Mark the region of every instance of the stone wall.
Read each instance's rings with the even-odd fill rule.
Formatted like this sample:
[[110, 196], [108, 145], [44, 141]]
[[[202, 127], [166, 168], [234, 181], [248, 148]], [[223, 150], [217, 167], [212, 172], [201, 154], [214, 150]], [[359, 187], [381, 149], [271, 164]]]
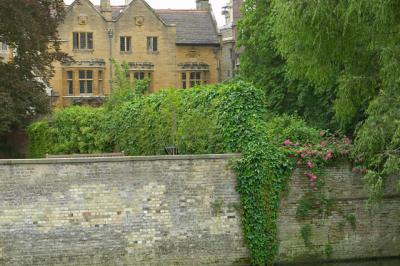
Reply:
[[[195, 156], [129, 157], [31, 160], [0, 160], [0, 265], [248, 265], [248, 252], [243, 239], [239, 213], [239, 197], [235, 190], [235, 176], [230, 166], [230, 161], [236, 155], [204, 155]], [[296, 170], [291, 179], [289, 187], [281, 202], [278, 224], [280, 244], [278, 262], [320, 261], [330, 259], [337, 260], [392, 257], [400, 255], [400, 194], [393, 189], [395, 179], [390, 179], [382, 205], [372, 211], [365, 209], [367, 194], [360, 175], [352, 173], [347, 162], [326, 168], [324, 196], [332, 201], [331, 213], [315, 214], [303, 221], [296, 220], [296, 211], [303, 196], [311, 191], [307, 180], [300, 169]], [[310, 246], [306, 247], [300, 231], [308, 223], [311, 229]], [[329, 258], [326, 253], [328, 245], [332, 251]]]
[[[303, 196], [311, 191], [308, 180], [301, 169], [296, 170], [290, 181], [289, 189], [281, 202], [278, 222], [280, 245], [278, 260], [282, 262], [304, 261], [314, 261], [330, 259], [339, 260], [353, 259], [378, 258], [400, 256], [400, 195], [395, 189], [395, 177], [390, 178], [387, 183], [384, 199], [381, 205], [371, 210], [366, 209], [368, 194], [363, 183], [361, 175], [352, 173], [349, 163], [342, 162], [327, 168], [324, 179], [326, 184], [323, 189], [323, 195], [332, 202], [331, 207], [331, 213], [318, 214], [315, 210], [310, 217], [303, 221], [296, 220], [296, 211]], [[307, 224], [311, 226], [310, 246], [306, 247], [300, 230]]]
[[233, 155], [215, 155], [211, 156], [137, 157], [72, 159], [22, 160], [0, 160], [0, 265], [203, 265], [207, 264], [220, 265], [231, 265], [242, 264], [248, 255], [243, 239], [238, 211], [239, 197], [235, 190], [235, 177], [228, 163]]

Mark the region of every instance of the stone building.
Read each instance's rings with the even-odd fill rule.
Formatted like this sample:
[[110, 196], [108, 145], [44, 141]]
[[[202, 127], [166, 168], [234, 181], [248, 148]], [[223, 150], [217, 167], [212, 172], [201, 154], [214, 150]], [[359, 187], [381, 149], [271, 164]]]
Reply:
[[237, 24], [241, 16], [241, 8], [243, 4], [244, 0], [229, 0], [226, 6], [223, 7], [222, 13], [225, 17], [225, 24], [220, 30], [222, 36], [221, 67], [221, 80], [227, 80], [233, 78], [238, 70], [240, 65], [240, 55], [243, 50], [236, 47], [237, 35]]
[[120, 6], [112, 6], [109, 0], [101, 0], [100, 6], [95, 6], [88, 0], [75, 0], [72, 4], [66, 7], [66, 16], [63, 24], [59, 26], [59, 33], [62, 44], [61, 49], [73, 57], [74, 61], [65, 63], [55, 63], [55, 77], [51, 80], [53, 105], [60, 107], [78, 103], [101, 104], [107, 95], [112, 94], [112, 86], [113, 70], [112, 59], [119, 63], [126, 62], [129, 66], [129, 76], [133, 79], [142, 79], [146, 77], [151, 79], [150, 92], [156, 91], [162, 88], [188, 88], [201, 84], [215, 83], [220, 81], [220, 70], [221, 40], [214, 17], [208, 0], [196, 0], [197, 8], [192, 10], [156, 10], [151, 7], [143, 0], [126, 0], [126, 5]]

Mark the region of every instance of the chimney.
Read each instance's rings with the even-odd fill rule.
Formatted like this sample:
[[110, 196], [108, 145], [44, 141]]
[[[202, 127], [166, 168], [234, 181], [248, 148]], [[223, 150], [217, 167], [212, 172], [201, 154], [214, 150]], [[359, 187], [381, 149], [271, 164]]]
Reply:
[[196, 9], [199, 10], [210, 10], [211, 8], [211, 4], [210, 6], [209, 0], [196, 0]]
[[112, 21], [112, 11], [111, 7], [110, 0], [101, 0], [100, 7], [100, 11], [104, 18], [108, 21]]

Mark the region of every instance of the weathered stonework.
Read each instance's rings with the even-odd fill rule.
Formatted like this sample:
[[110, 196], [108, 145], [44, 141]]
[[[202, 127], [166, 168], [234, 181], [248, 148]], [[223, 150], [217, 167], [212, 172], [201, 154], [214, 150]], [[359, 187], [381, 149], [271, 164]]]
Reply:
[[215, 156], [137, 157], [74, 159], [56, 159], [40, 160], [0, 161], [0, 264], [5, 265], [218, 265], [241, 265], [248, 254], [243, 239], [238, 210], [239, 197], [235, 190], [235, 177], [228, 164], [233, 155]]
[[[332, 251], [330, 259], [338, 260], [389, 257], [400, 256], [400, 195], [395, 189], [395, 178], [390, 178], [387, 182], [384, 200], [380, 206], [371, 210], [366, 209], [366, 202], [368, 198], [368, 192], [365, 187], [361, 175], [352, 173], [349, 163], [342, 162], [334, 166], [330, 166], [326, 170], [324, 193], [326, 197], [333, 200], [333, 209], [331, 215], [319, 215], [314, 213], [315, 218], [300, 222], [296, 220], [296, 211], [300, 200], [306, 193], [311, 191], [308, 180], [303, 174], [301, 169], [296, 170], [290, 181], [289, 190], [281, 202], [278, 222], [280, 245], [278, 260], [282, 262], [289, 262], [305, 260], [311, 261], [328, 260], [325, 249], [330, 244]], [[305, 224], [311, 224], [311, 247], [306, 247], [300, 231]], [[352, 215], [356, 218], [353, 227], [346, 217]]]
[[[40, 160], [0, 160], [0, 265], [248, 265], [248, 253], [242, 232], [239, 211], [239, 196], [235, 190], [235, 176], [230, 166], [230, 161], [235, 155], [205, 155], [197, 156], [129, 157], [52, 159]], [[351, 172], [348, 164], [344, 163], [326, 168], [325, 194], [334, 201], [335, 207], [330, 215], [321, 215], [303, 222], [296, 221], [296, 212], [299, 201], [310, 190], [308, 182], [300, 170], [296, 170], [290, 181], [289, 189], [281, 201], [278, 224], [280, 244], [278, 262], [296, 262], [307, 260], [323, 265], [319, 260], [326, 260], [325, 248], [328, 243], [332, 248], [331, 259], [335, 260], [391, 257], [400, 255], [400, 194], [394, 190], [394, 178], [389, 180], [383, 204], [371, 213], [365, 207], [367, 194], [360, 176]], [[306, 247], [299, 231], [304, 224], [311, 224], [311, 247]], [[347, 214], [353, 214], [356, 219], [354, 227], [343, 217]], [[399, 260], [393, 260], [381, 265], [398, 265]], [[362, 263], [354, 265], [371, 265]]]

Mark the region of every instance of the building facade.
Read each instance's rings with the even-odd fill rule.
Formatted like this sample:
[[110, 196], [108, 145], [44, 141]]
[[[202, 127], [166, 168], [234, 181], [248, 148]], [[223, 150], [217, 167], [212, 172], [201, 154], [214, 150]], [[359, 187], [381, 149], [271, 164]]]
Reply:
[[74, 60], [70, 62], [54, 63], [55, 75], [51, 81], [53, 105], [59, 107], [68, 106], [74, 104], [101, 104], [106, 97], [112, 93], [113, 66], [112, 60], [119, 64], [125, 62], [129, 67], [129, 75], [133, 80], [147, 78], [151, 80], [149, 91], [153, 92], [163, 88], [180, 88], [185, 89], [198, 85], [220, 82], [220, 74], [221, 40], [214, 17], [208, 0], [196, 0], [197, 8], [193, 10], [156, 10], [151, 7], [143, 0], [136, 0], [128, 1], [122, 6], [112, 6], [109, 0], [101, 0], [100, 6], [95, 6], [88, 0], [76, 0], [67, 7], [65, 20], [59, 27], [59, 34], [61, 41], [61, 49], [69, 54]]
[[230, 0], [223, 8], [222, 13], [225, 17], [225, 24], [220, 30], [222, 37], [221, 60], [221, 80], [227, 80], [233, 78], [238, 70], [240, 66], [240, 54], [242, 53], [243, 49], [237, 47], [237, 24], [241, 17], [241, 9], [243, 5], [244, 1], [242, 0]]

